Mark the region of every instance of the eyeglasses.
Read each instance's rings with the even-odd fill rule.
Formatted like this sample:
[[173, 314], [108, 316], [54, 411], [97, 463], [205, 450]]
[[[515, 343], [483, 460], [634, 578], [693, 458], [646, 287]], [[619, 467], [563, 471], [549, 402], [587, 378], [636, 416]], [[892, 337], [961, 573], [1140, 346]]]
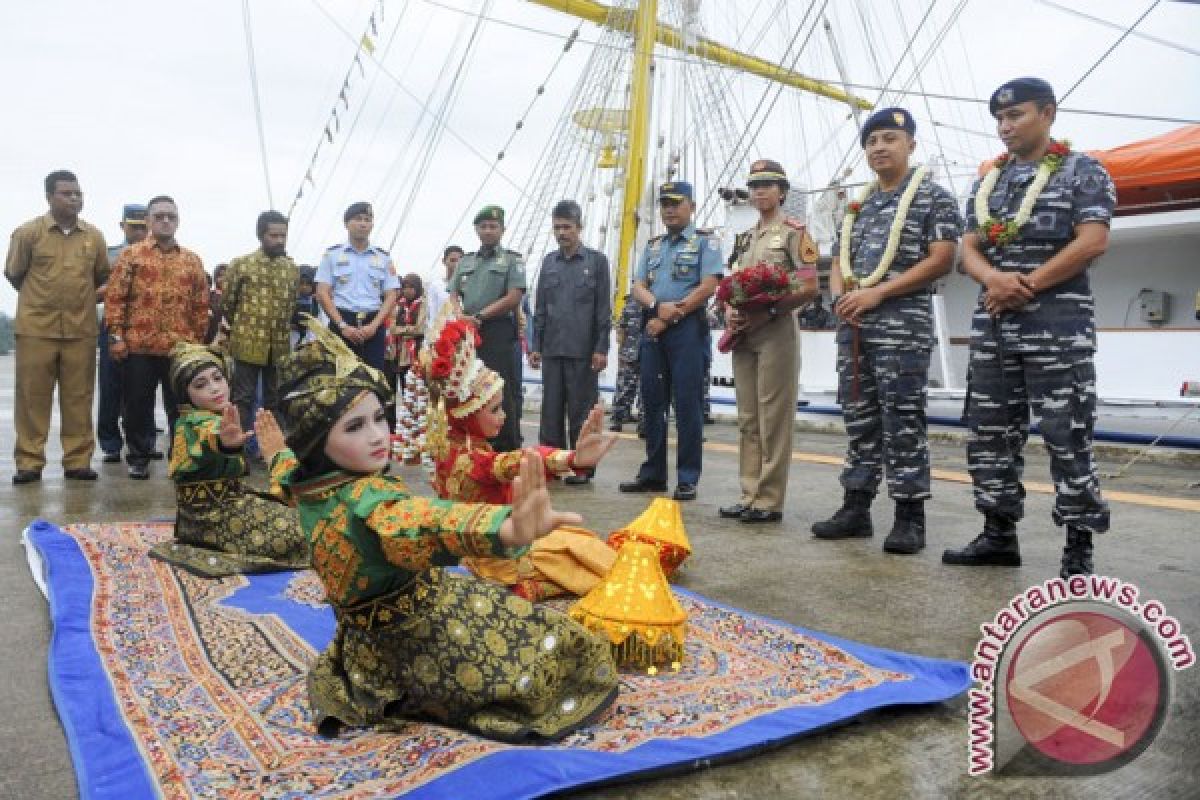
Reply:
[[156, 212], [150, 215], [155, 221], [174, 221], [178, 220], [178, 214], [173, 212]]

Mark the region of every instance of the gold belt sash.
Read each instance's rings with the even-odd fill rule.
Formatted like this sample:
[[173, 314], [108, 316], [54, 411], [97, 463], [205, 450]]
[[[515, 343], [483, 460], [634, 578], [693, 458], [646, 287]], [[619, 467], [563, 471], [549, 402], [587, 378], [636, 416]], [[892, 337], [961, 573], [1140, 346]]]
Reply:
[[238, 496], [244, 492], [239, 479], [215, 479], [217, 480], [201, 481], [177, 484], [177, 500], [180, 505], [201, 505], [221, 502], [226, 499]]
[[425, 583], [431, 582], [432, 576], [429, 572], [419, 578], [415, 578], [403, 587], [383, 595], [350, 606], [342, 607], [334, 606], [335, 616], [339, 623], [369, 631], [377, 627], [387, 627], [411, 615], [415, 607], [415, 597], [418, 580], [423, 579]]

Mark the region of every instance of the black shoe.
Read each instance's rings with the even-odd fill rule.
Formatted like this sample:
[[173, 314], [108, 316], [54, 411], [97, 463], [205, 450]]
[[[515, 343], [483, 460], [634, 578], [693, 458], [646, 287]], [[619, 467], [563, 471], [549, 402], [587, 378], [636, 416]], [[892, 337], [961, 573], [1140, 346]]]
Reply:
[[12, 476], [12, 483], [15, 485], [20, 485], [32, 483], [40, 481], [42, 476], [40, 470], [19, 470]]
[[625, 493], [635, 493], [664, 492], [668, 489], [665, 481], [646, 480], [639, 477], [631, 481], [621, 482], [618, 487], [619, 491]]
[[762, 509], [757, 509], [749, 508], [739, 517], [742, 524], [755, 524], [780, 522], [784, 516], [781, 511], [770, 511]]
[[69, 469], [64, 471], [64, 476], [67, 480], [86, 481], [95, 481], [98, 477], [98, 473], [93, 469], [89, 467]]
[[102, 463], [119, 463], [121, 460], [121, 456], [119, 452], [114, 453], [104, 453], [102, 459]]
[[1061, 561], [1060, 576], [1064, 580], [1074, 575], [1090, 575], [1094, 572], [1092, 539], [1091, 532], [1068, 526], [1066, 546], [1064, 547]]
[[128, 474], [131, 479], [138, 480], [147, 480], [149, 477], [149, 469], [147, 464], [131, 464], [128, 469]]
[[695, 499], [697, 495], [697, 490], [695, 484], [681, 483], [677, 485], [672, 498], [677, 501], [690, 501]]
[[623, 432], [623, 425], [622, 421], [616, 420], [613, 420], [608, 429], [613, 432]]
[[714, 417], [710, 414], [705, 414], [703, 418], [703, 425], [713, 425], [716, 421]]
[[1022, 565], [1014, 522], [989, 514], [986, 518], [983, 532], [963, 548], [956, 550], [945, 549], [942, 558], [942, 563], [950, 565], [983, 566], [1002, 566], [1017, 567]]
[[868, 538], [873, 536], [873, 525], [870, 514], [871, 493], [861, 490], [846, 490], [842, 507], [829, 519], [815, 523], [810, 528], [815, 537], [823, 539]]
[[909, 555], [917, 553], [925, 547], [925, 518], [923, 501], [897, 501], [894, 525], [883, 545], [883, 550], [888, 553]]
[[591, 482], [592, 478], [592, 474], [575, 474], [564, 476], [563, 483], [567, 485], [585, 485]]
[[720, 517], [728, 519], [739, 519], [746, 511], [751, 510], [749, 506], [739, 502], [733, 505], [719, 508], [718, 513]]
[[158, 461], [164, 459], [164, 452], [155, 450], [150, 453], [150, 459]]

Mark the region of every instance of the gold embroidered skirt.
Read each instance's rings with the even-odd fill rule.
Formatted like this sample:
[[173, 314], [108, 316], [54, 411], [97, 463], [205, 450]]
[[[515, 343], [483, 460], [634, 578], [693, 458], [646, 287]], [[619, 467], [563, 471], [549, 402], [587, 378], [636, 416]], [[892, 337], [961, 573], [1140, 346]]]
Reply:
[[399, 727], [407, 720], [422, 719], [464, 729], [498, 740], [528, 744], [557, 740], [597, 718], [616, 698], [618, 682], [610, 645], [558, 612], [538, 607], [500, 587], [466, 576], [433, 568], [421, 574], [409, 588], [356, 607], [339, 610], [336, 636], [308, 675], [309, 696], [318, 728], [325, 735], [335, 735], [339, 725]]
[[608, 574], [616, 560], [617, 553], [589, 530], [572, 526], [564, 526], [535, 541], [527, 554], [519, 559], [506, 559], [491, 557], [472, 557], [462, 559], [462, 565], [482, 579], [508, 586], [519, 595], [535, 602], [564, 594], [585, 595]]
[[219, 577], [232, 574], [308, 568], [310, 564], [309, 543], [295, 510], [264, 493], [260, 493], [246, 487], [237, 480], [229, 479], [177, 484], [177, 512], [174, 541], [157, 545], [151, 549], [151, 555], [205, 577]]

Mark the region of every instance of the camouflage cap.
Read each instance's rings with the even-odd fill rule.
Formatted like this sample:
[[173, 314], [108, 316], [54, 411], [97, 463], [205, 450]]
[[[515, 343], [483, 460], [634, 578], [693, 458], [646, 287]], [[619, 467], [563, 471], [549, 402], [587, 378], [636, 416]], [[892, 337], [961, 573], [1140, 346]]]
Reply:
[[863, 126], [860, 135], [860, 145], [865, 148], [868, 137], [873, 131], [891, 129], [904, 131], [910, 135], [915, 135], [916, 124], [912, 114], [904, 108], [896, 107], [889, 107], [878, 110], [869, 117]]
[[1036, 77], [1021, 77], [1007, 82], [996, 89], [992, 94], [989, 100], [989, 112], [994, 116], [1001, 109], [1028, 101], [1040, 101], [1052, 103], [1056, 102], [1054, 91], [1051, 85], [1044, 80]]

